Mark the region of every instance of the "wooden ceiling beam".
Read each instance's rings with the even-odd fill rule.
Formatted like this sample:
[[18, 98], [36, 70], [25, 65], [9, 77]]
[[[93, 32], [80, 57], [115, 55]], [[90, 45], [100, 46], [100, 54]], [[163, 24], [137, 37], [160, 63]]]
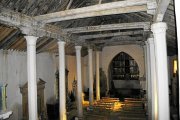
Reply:
[[111, 46], [124, 45], [140, 45], [144, 43], [141, 41], [124, 41], [122, 42], [108, 42], [103, 45], [104, 46]]
[[37, 49], [49, 39], [50, 38], [44, 37], [39, 38], [37, 40], [36, 47]]
[[108, 15], [115, 14], [128, 13], [135, 12], [146, 11], [147, 9], [147, 5], [148, 1], [146, 0], [127, 0], [123, 1], [113, 2], [109, 3], [99, 4], [91, 6], [79, 8], [62, 11], [53, 13], [51, 13], [43, 15], [35, 16], [34, 19], [38, 21], [40, 21], [44, 23], [48, 23], [60, 21], [76, 19], [81, 18], [93, 17], [98, 16]]
[[111, 24], [105, 25], [91, 26], [79, 27], [75, 28], [71, 28], [63, 29], [64, 32], [69, 33], [77, 33], [92, 32], [102, 31], [113, 30], [128, 29], [134, 29], [141, 28], [145, 30], [149, 30], [150, 28], [150, 22], [135, 22], [131, 23], [127, 23]]
[[161, 22], [163, 20], [164, 16], [165, 13], [171, 0], [159, 0], [158, 3], [157, 8], [155, 14], [153, 18], [153, 22]]
[[17, 49], [22, 45], [25, 40], [25, 38], [23, 37], [19, 37], [18, 41], [16, 38], [17, 41], [13, 43], [15, 44], [13, 44], [6, 49]]
[[37, 51], [41, 49], [48, 44], [50, 44], [48, 43], [54, 40], [52, 38], [48, 38], [46, 39], [42, 42], [41, 41], [40, 46], [39, 44], [36, 48]]
[[137, 30], [139, 31], [134, 31], [122, 32], [108, 33], [102, 34], [88, 35], [84, 35], [79, 37], [79, 39], [88, 39], [101, 38], [110, 37], [119, 36], [132, 35], [142, 34], [145, 32], [142, 30]]
[[55, 40], [50, 40], [48, 43], [40, 48], [37, 49], [37, 53], [38, 53], [42, 52], [46, 50], [52, 45], [57, 44], [57, 41]]
[[7, 35], [11, 34], [12, 31], [14, 31], [14, 29], [12, 29], [5, 27], [4, 29], [0, 34], [0, 42], [2, 42], [7, 36]]
[[8, 37], [1, 42], [0, 45], [0, 49], [8, 48], [8, 46], [10, 46], [17, 38], [20, 33], [20, 31], [19, 30], [15, 30], [9, 35], [8, 36]]
[[112, 42], [112, 43], [115, 42], [125, 42], [138, 41], [142, 41], [143, 39], [143, 37], [134, 37], [124, 36], [120, 36], [118, 37], [114, 37], [110, 39], [100, 40], [89, 41], [87, 40], [89, 42], [95, 44], [103, 43]]
[[26, 51], [27, 47], [26, 44], [26, 40], [22, 41], [22, 43], [15, 49], [22, 51]]
[[95, 17], [99, 16], [112, 15], [118, 14], [131, 13], [137, 12], [146, 11], [147, 9], [146, 5], [142, 5], [140, 6], [135, 6], [120, 8], [113, 9], [100, 11], [96, 11], [87, 13], [76, 14], [64, 16], [57, 18], [53, 18], [53, 21], [52, 19], [48, 20], [39, 20], [35, 18], [37, 20], [43, 23], [49, 23], [63, 21], [78, 19], [83, 18]]
[[[45, 25], [35, 20], [31, 17], [21, 13], [12, 11], [13, 10], [9, 10], [1, 6], [0, 7], [0, 23], [10, 26], [12, 26], [16, 28], [20, 28], [24, 34], [32, 35], [40, 37], [43, 36], [45, 36], [57, 39], [64, 37], [64, 38], [68, 37], [62, 32], [61, 28], [58, 27], [53, 25], [47, 24]], [[64, 39], [67, 40], [69, 39]]]

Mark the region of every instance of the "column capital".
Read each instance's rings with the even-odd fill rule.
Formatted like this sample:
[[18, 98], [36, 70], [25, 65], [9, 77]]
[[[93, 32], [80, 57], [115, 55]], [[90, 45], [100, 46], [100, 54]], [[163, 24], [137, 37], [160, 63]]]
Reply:
[[36, 44], [36, 40], [37, 42], [38, 37], [32, 36], [24, 36], [27, 42], [27, 45], [31, 45], [35, 46]]
[[154, 38], [151, 37], [147, 39], [148, 44], [154, 44]]
[[88, 48], [88, 52], [92, 52], [93, 50], [93, 48], [89, 47]]
[[167, 24], [164, 22], [158, 22], [153, 24], [152, 23], [151, 28], [152, 32], [156, 34], [160, 33], [164, 33], [165, 32], [167, 28]]
[[149, 45], [148, 41], [145, 41], [145, 46], [148, 46]]
[[85, 42], [88, 44], [87, 47], [89, 49], [93, 49], [95, 45], [94, 44], [90, 42]]
[[75, 46], [76, 51], [77, 50], [81, 50], [82, 46]]
[[147, 49], [145, 48], [147, 47], [145, 42], [144, 41], [143, 49]]
[[57, 43], [59, 44], [57, 45], [64, 46], [66, 42], [64, 41], [60, 41], [60, 39]]
[[95, 46], [95, 51], [102, 51], [103, 46]]
[[76, 47], [77, 46], [85, 46], [82, 44], [84, 43], [79, 41], [74, 43]]
[[35, 29], [37, 28], [29, 27], [20, 27], [21, 32], [26, 35], [28, 36], [32, 36], [41, 37], [43, 36], [43, 32], [40, 32], [42, 31]]

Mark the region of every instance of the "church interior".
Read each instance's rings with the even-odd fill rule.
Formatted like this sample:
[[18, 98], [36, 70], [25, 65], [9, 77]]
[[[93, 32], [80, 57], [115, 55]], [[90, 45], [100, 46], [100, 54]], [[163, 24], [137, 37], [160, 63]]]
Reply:
[[50, 1], [46, 0], [0, 0], [0, 119], [15, 120], [170, 120], [179, 120], [179, 89], [178, 66], [177, 32], [175, 9], [175, 0], [54, 0]]

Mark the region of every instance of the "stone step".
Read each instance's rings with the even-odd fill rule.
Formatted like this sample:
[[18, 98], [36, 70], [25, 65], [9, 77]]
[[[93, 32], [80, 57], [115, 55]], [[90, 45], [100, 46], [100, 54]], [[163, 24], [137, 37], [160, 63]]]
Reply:
[[121, 116], [120, 115], [119, 120], [148, 120], [145, 118], [133, 117], [125, 117]]
[[118, 119], [121, 120], [146, 120], [146, 116], [145, 111], [143, 107], [143, 105], [145, 101], [144, 99], [129, 98], [125, 98], [125, 102], [122, 103], [122, 108], [119, 112], [118, 117], [119, 115]]
[[142, 99], [134, 98], [126, 98], [123, 100], [127, 100], [132, 101], [130, 100], [137, 101], [145, 101], [147, 100], [140, 98]]
[[97, 120], [108, 120], [107, 117], [103, 116], [90, 115], [87, 115], [83, 118], [86, 120], [94, 120], [92, 119]]
[[126, 110], [122, 110], [119, 112], [126, 114], [132, 113], [133, 114], [145, 114], [145, 111], [134, 111], [128, 110], [130, 111]]
[[106, 97], [102, 97], [101, 101], [102, 100], [106, 99], [115, 100], [119, 100], [119, 98], [114, 98]]
[[127, 104], [125, 105], [121, 105], [124, 107], [139, 107], [143, 108], [143, 105], [133, 104]]
[[141, 104], [125, 104], [121, 106], [125, 107], [143, 107], [143, 105]]
[[143, 111], [145, 110], [141, 107], [124, 107], [121, 109], [126, 110], [143, 110]]
[[131, 113], [120, 113], [118, 114], [122, 117], [138, 117], [143, 118], [147, 116], [144, 114], [139, 114], [133, 113], [135, 114]]
[[144, 102], [140, 101], [128, 101], [124, 102], [124, 104], [144, 104]]

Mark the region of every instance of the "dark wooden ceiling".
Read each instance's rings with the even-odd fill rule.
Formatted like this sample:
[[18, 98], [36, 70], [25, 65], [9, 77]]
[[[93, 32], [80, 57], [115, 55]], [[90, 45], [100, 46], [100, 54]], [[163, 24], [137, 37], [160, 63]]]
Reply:
[[[29, 16], [34, 16], [61, 11], [68, 9], [78, 8], [97, 4], [101, 1], [101, 3], [105, 3], [110, 2], [119, 1], [121, 0], [54, 0], [50, 1], [46, 0], [0, 0], [0, 5], [9, 9], [25, 14]], [[95, 17], [79, 19], [64, 21], [52, 23], [51, 24], [61, 27], [62, 29], [79, 27], [88, 26], [102, 25], [111, 24], [121, 23], [136, 22], [150, 22], [152, 23], [153, 16], [144, 12], [138, 12], [136, 13], [130, 13], [124, 14], [110, 15]], [[20, 30], [3, 24], [0, 24], [0, 49], [11, 49], [23, 51], [26, 51], [26, 42], [23, 35]], [[176, 29], [175, 20], [174, 7], [174, 3], [175, 2], [171, 1], [165, 14], [163, 21], [167, 23], [168, 27], [167, 34], [167, 42], [168, 54], [171, 55], [177, 54], [177, 44]], [[44, 52], [58, 52], [57, 49], [57, 40], [50, 38], [46, 37], [42, 37], [38, 39], [37, 44], [37, 53]], [[92, 32], [84, 33], [72, 34], [72, 36], [77, 36], [97, 34], [104, 33], [111, 33], [118, 32], [118, 30], [112, 31], [114, 30], [108, 30], [110, 31], [98, 32]], [[74, 50], [74, 43], [67, 43], [66, 46], [66, 54], [69, 54], [74, 55], [75, 51]], [[106, 38], [96, 39], [98, 38], [86, 40], [86, 44], [92, 43], [90, 42], [100, 40], [102, 39], [105, 42], [106, 39], [110, 39], [113, 37], [104, 37]], [[83, 56], [87, 54], [87, 46], [83, 46], [83, 53], [82, 51]], [[104, 45], [104, 43], [99, 43], [95, 42], [97, 46], [98, 45]], [[139, 34], [141, 35], [135, 35], [138, 36], [144, 36], [144, 34]], [[107, 45], [114, 45], [113, 42], [110, 44], [111, 42]], [[137, 29], [135, 29], [132, 31], [137, 31]], [[129, 35], [130, 38], [133, 35]], [[125, 43], [123, 44], [127, 44], [129, 43]]]

